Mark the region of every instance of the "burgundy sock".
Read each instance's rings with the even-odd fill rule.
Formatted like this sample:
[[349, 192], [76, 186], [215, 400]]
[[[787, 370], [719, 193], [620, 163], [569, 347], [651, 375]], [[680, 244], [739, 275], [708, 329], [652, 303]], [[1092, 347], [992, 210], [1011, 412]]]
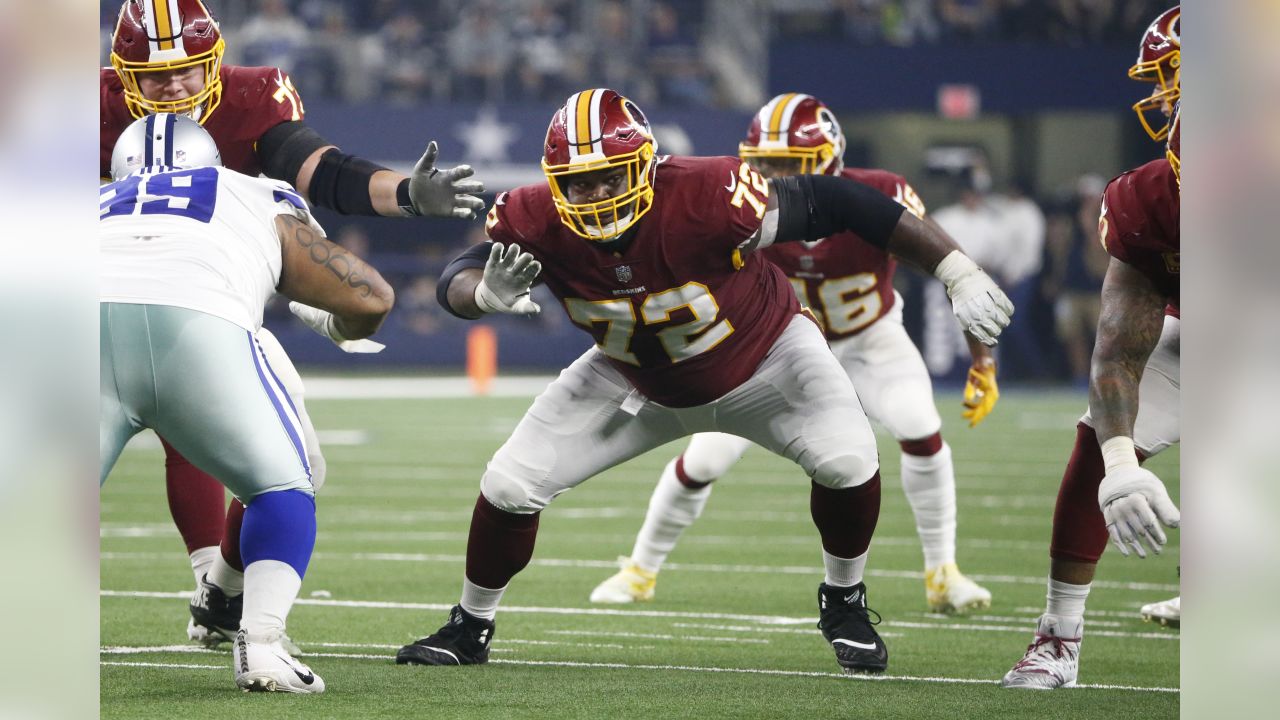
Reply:
[[1108, 536], [1103, 515], [1098, 505], [1098, 489], [1105, 474], [1105, 468], [1095, 430], [1082, 422], [1077, 425], [1077, 438], [1062, 480], [1054, 512], [1050, 555], [1054, 559], [1096, 564], [1106, 547]]
[[683, 453], [676, 459], [675, 469], [675, 473], [678, 480], [683, 486], [691, 490], [695, 490], [703, 488], [709, 485], [714, 480], [700, 481], [690, 478], [686, 473], [684, 469], [683, 458]]
[[169, 506], [174, 522], [190, 553], [200, 548], [218, 545], [223, 534], [225, 493], [222, 484], [190, 463], [162, 438], [162, 443], [166, 456], [166, 486]]
[[923, 457], [930, 457], [938, 453], [942, 449], [943, 441], [939, 432], [925, 438], [916, 440], [905, 440], [900, 442], [901, 451], [908, 455]]
[[526, 567], [532, 556], [538, 528], [539, 513], [517, 514], [504, 511], [494, 506], [481, 494], [477, 499], [470, 527], [466, 558], [466, 578], [482, 588], [497, 589], [505, 587], [516, 574]]
[[226, 519], [220, 547], [222, 556], [226, 563], [232, 568], [243, 572], [244, 568], [240, 550], [240, 538], [245, 510], [245, 506], [238, 500], [233, 498], [227, 509]]
[[870, 480], [858, 486], [844, 489], [831, 489], [811, 481], [811, 514], [821, 536], [823, 548], [830, 554], [837, 557], [849, 559], [858, 557], [867, 551], [878, 520], [880, 505], [881, 483], [878, 471]]

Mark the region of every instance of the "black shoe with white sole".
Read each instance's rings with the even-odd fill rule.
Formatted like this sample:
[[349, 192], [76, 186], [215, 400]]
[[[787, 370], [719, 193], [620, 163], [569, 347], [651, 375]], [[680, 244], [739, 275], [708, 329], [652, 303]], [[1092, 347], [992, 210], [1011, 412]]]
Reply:
[[848, 673], [880, 673], [886, 670], [888, 657], [887, 648], [873, 626], [881, 621], [879, 614], [867, 607], [866, 588], [864, 582], [848, 588], [833, 587], [824, 583], [819, 586], [818, 594], [820, 613], [818, 627], [834, 650], [838, 664]]
[[232, 597], [227, 596], [221, 588], [208, 580], [207, 574], [201, 580], [189, 603], [189, 609], [193, 626], [204, 629], [205, 633], [197, 638], [198, 633], [193, 633], [189, 630], [188, 634], [210, 648], [222, 642], [234, 642], [238, 631], [243, 610], [243, 594]]
[[486, 663], [495, 627], [494, 622], [470, 615], [459, 606], [453, 606], [448, 622], [434, 634], [401, 648], [396, 655], [396, 664], [427, 665], [470, 665]]

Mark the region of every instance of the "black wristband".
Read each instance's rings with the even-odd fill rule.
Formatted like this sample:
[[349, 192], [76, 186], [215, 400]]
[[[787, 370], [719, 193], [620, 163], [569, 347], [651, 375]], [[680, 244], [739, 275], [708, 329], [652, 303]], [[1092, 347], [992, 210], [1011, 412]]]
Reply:
[[409, 192], [410, 178], [405, 178], [397, 185], [396, 196], [397, 203], [403, 213], [409, 216], [420, 216], [413, 203]]

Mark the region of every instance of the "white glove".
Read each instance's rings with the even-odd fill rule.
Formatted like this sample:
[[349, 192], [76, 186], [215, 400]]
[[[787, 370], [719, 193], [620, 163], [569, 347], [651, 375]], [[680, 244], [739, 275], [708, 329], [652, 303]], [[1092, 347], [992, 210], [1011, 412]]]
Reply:
[[289, 310], [317, 333], [330, 339], [344, 352], [369, 354], [381, 352], [386, 346], [370, 339], [348, 340], [338, 331], [334, 323], [334, 316], [329, 312], [294, 301], [290, 301]]
[[1144, 539], [1154, 552], [1159, 554], [1167, 539], [1160, 527], [1161, 523], [1170, 528], [1178, 528], [1181, 514], [1170, 498], [1165, 487], [1158, 477], [1148, 470], [1133, 465], [1110, 469], [1099, 486], [1098, 499], [1111, 539], [1123, 555], [1128, 556], [1130, 544], [1142, 559], [1146, 554], [1140, 540]]
[[963, 329], [985, 345], [992, 346], [1001, 332], [1009, 323], [1014, 310], [1013, 305], [1007, 296], [986, 273], [959, 250], [952, 252], [940, 262], [934, 273], [945, 285], [953, 305], [953, 310]]
[[438, 151], [436, 141], [430, 141], [424, 154], [415, 166], [410, 177], [408, 189], [411, 207], [401, 207], [405, 214], [468, 219], [475, 219], [484, 209], [484, 201], [472, 195], [483, 192], [485, 186], [478, 180], [464, 180], [475, 173], [469, 165], [462, 165], [442, 171], [434, 167]]
[[540, 307], [530, 299], [530, 287], [541, 269], [541, 264], [529, 253], [521, 251], [518, 244], [513, 243], [505, 247], [500, 243], [494, 242], [480, 282], [475, 289], [475, 300], [479, 308], [486, 313], [496, 312], [527, 315], [540, 313]]

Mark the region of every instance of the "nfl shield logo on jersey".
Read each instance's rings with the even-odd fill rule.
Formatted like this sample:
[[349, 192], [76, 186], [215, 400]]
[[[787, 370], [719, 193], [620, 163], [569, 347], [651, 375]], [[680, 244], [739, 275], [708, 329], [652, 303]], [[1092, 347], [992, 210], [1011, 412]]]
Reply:
[[620, 284], [627, 284], [633, 279], [633, 271], [629, 265], [621, 265], [615, 267], [615, 275]]

